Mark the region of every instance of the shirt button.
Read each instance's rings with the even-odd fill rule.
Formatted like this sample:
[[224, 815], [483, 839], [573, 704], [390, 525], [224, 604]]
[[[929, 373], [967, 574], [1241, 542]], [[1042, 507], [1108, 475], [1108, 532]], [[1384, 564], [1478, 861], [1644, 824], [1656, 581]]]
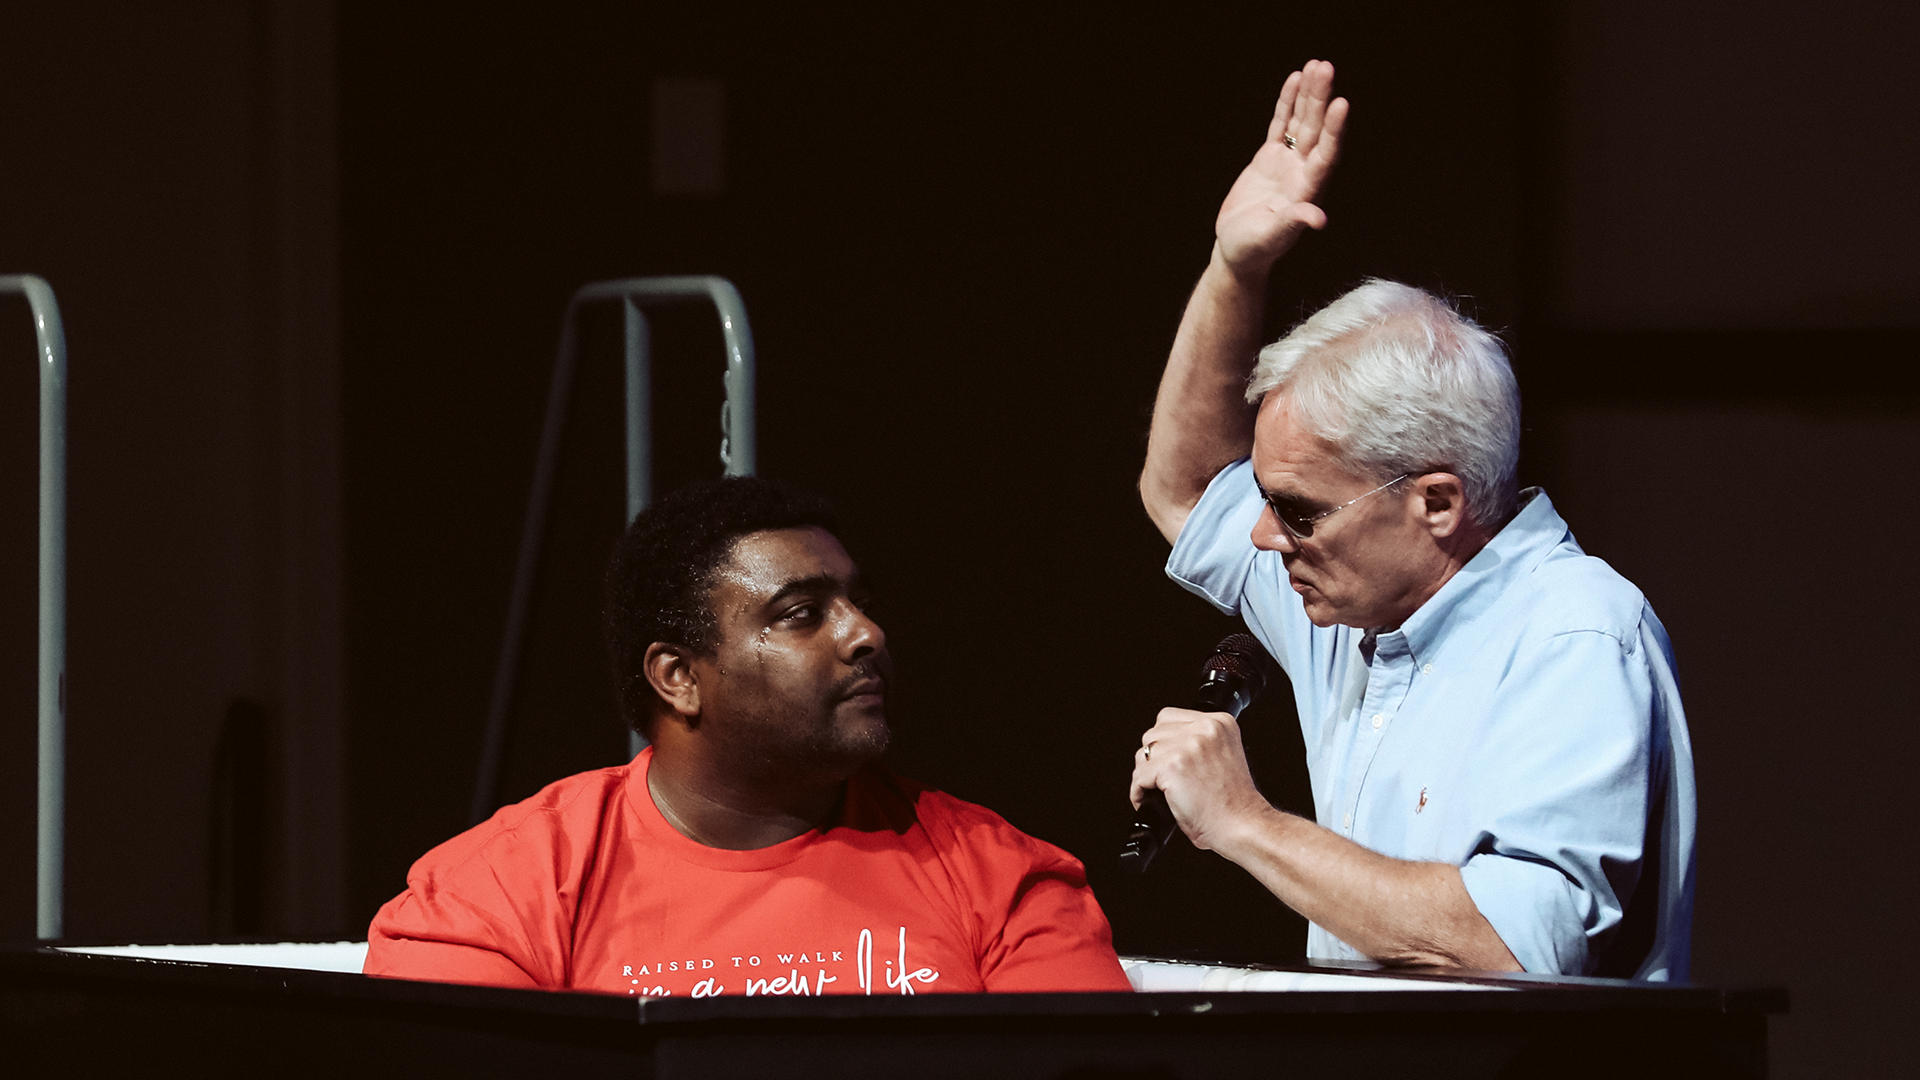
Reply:
[[1343, 818], [1343, 828], [1351, 830], [1352, 822], [1352, 813], [1346, 813]]
[[1377, 730], [1383, 726], [1384, 720], [1383, 714], [1375, 714], [1372, 718], [1372, 727]]
[[1432, 674], [1434, 667], [1432, 663], [1423, 664], [1422, 671], [1425, 674]]

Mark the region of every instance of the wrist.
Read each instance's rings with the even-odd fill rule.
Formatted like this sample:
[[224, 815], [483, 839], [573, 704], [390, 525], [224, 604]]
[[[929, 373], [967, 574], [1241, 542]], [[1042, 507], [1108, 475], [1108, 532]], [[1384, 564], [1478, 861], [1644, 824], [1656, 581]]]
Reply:
[[1237, 289], [1263, 296], [1274, 260], [1256, 257], [1250, 261], [1235, 262], [1229, 259], [1217, 238], [1212, 249], [1208, 271]]
[[1261, 800], [1229, 815], [1218, 826], [1210, 831], [1208, 846], [1218, 854], [1232, 862], [1244, 865], [1245, 858], [1264, 846], [1267, 838], [1288, 828], [1290, 821], [1301, 820]]

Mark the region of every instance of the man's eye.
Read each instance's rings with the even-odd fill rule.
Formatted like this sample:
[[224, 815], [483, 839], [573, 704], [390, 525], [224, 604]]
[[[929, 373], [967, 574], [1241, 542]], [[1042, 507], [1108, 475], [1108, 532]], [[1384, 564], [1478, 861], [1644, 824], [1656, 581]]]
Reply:
[[1316, 512], [1291, 499], [1275, 499], [1276, 512], [1293, 521], [1303, 521], [1313, 518]]
[[815, 604], [809, 602], [796, 605], [788, 609], [781, 614], [782, 621], [798, 622], [811, 620], [817, 616], [818, 610]]

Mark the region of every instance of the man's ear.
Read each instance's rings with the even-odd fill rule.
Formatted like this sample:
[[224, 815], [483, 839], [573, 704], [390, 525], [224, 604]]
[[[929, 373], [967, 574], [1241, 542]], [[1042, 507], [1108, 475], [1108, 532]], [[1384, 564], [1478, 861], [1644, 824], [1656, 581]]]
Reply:
[[1468, 516], [1463, 483], [1457, 475], [1444, 472], [1422, 474], [1415, 481], [1415, 494], [1420, 502], [1420, 514], [1427, 529], [1437, 539], [1451, 536], [1467, 524]]
[[649, 646], [643, 658], [642, 671], [649, 684], [662, 702], [690, 726], [696, 725], [701, 711], [700, 687], [691, 663], [690, 653], [684, 647], [655, 641]]

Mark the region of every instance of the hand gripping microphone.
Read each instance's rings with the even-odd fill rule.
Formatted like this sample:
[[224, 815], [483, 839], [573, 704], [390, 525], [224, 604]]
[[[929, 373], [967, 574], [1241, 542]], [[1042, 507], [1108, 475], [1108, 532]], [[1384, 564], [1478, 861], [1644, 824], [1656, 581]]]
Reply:
[[[1267, 675], [1264, 650], [1249, 634], [1232, 634], [1221, 641], [1203, 667], [1203, 680], [1190, 706], [1197, 711], [1227, 713], [1237, 718], [1263, 689]], [[1121, 865], [1136, 874], [1143, 873], [1176, 829], [1176, 821], [1161, 790], [1148, 788], [1136, 813], [1133, 828], [1120, 854]]]

